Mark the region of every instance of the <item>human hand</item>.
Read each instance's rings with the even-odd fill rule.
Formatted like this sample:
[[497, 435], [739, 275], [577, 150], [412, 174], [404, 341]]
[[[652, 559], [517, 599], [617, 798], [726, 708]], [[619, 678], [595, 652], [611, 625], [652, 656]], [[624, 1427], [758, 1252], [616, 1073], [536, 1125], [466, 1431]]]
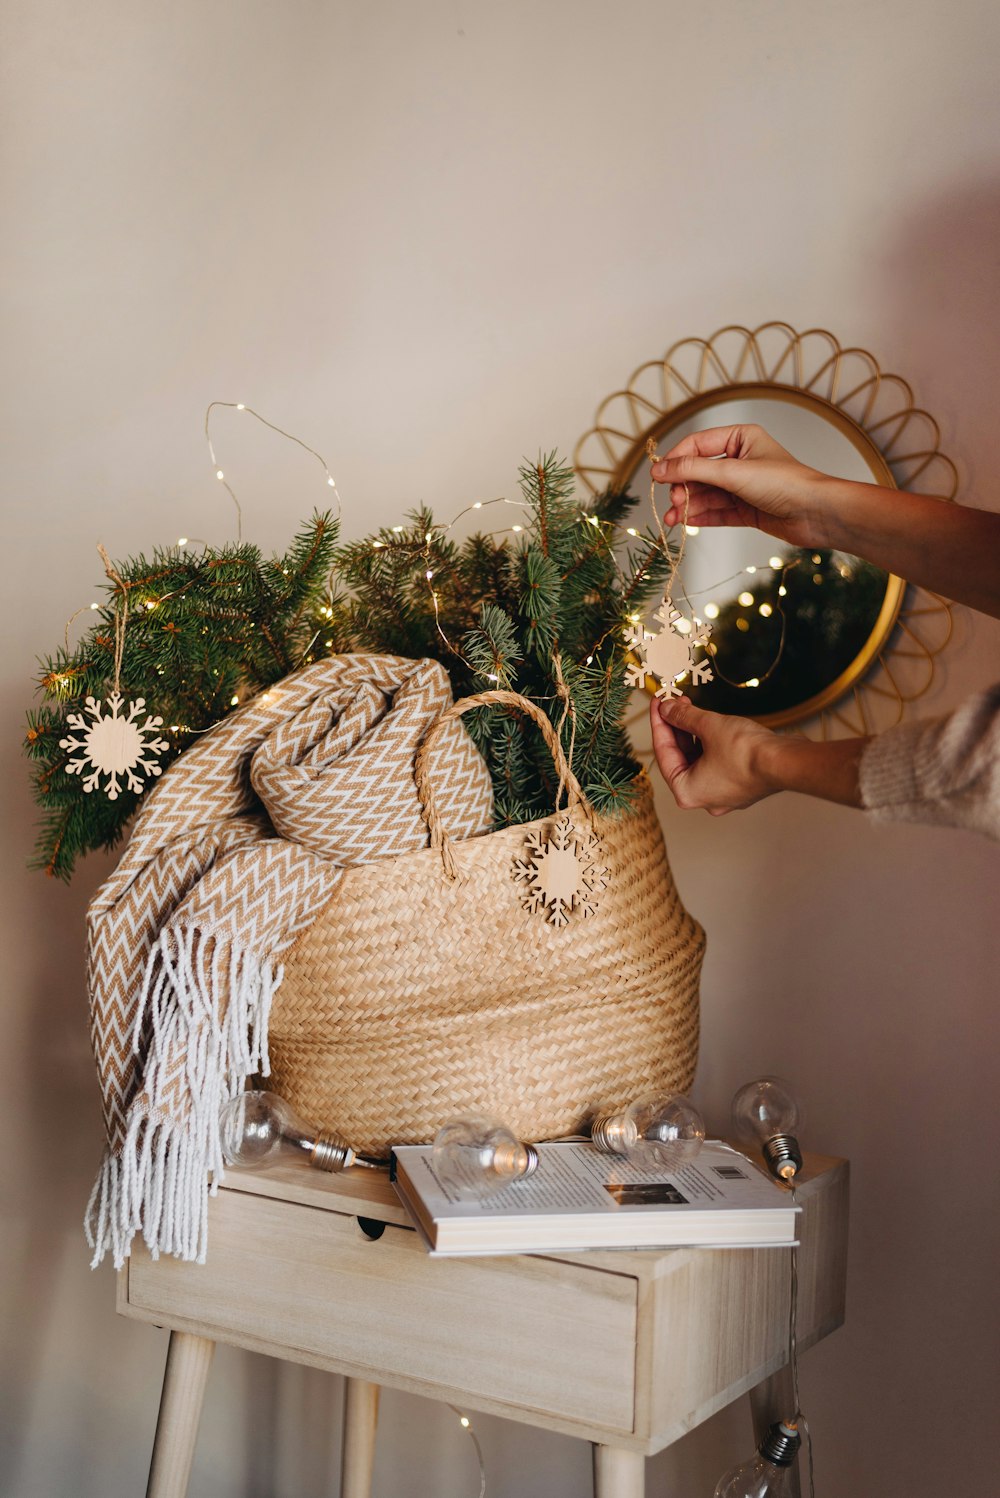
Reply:
[[796, 547], [836, 545], [831, 533], [834, 516], [831, 491], [835, 481], [799, 462], [760, 426], [751, 424], [712, 428], [690, 434], [652, 465], [652, 478], [658, 483], [687, 486], [686, 507], [678, 502], [680, 495], [673, 495], [663, 520], [670, 526], [679, 522], [700, 526], [754, 526]]
[[753, 720], [710, 712], [695, 707], [685, 696], [662, 701], [654, 698], [650, 710], [654, 753], [660, 770], [681, 810], [703, 808], [716, 817], [751, 805], [779, 788], [769, 780], [764, 765], [776, 735]]

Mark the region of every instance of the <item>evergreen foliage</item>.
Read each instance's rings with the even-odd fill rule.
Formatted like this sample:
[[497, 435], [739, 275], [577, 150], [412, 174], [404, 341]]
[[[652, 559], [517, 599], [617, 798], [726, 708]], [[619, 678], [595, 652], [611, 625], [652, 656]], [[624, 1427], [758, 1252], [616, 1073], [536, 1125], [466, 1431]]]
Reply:
[[[247, 543], [195, 554], [172, 547], [116, 564], [129, 601], [119, 684], [125, 700], [142, 696], [165, 723], [161, 733], [171, 745], [158, 759], [164, 768], [205, 730], [232, 711], [234, 695], [243, 699], [278, 680], [310, 658], [316, 646], [318, 614], [329, 591], [328, 578], [338, 530], [330, 514], [318, 514], [299, 532], [284, 558], [263, 559], [258, 548]], [[25, 749], [34, 764], [33, 779], [41, 820], [34, 864], [52, 875], [68, 879], [78, 857], [94, 848], [115, 846], [139, 796], [125, 788], [114, 803], [100, 792], [84, 793], [81, 776], [65, 773], [70, 754], [60, 747], [70, 712], [82, 712], [86, 697], [106, 698], [113, 682], [115, 618], [120, 599], [119, 585], [109, 582], [94, 624], [76, 649], [63, 649], [42, 661], [38, 684], [44, 702], [29, 713]]]
[[[409, 514], [404, 524], [338, 547], [336, 524], [328, 514], [314, 516], [294, 540], [286, 556], [268, 560], [248, 543], [190, 555], [173, 547], [117, 564], [129, 602], [120, 687], [126, 700], [140, 696], [162, 717], [170, 748], [159, 759], [163, 767], [240, 702], [318, 656], [361, 650], [440, 660], [450, 675], [455, 698], [499, 687], [513, 689], [538, 703], [557, 727], [585, 793], [601, 813], [629, 809], [637, 769], [622, 722], [630, 693], [624, 682], [624, 629], [663, 586], [672, 561], [657, 533], [630, 528], [630, 548], [617, 543], [636, 498], [628, 493], [606, 493], [584, 509], [573, 497], [574, 472], [552, 453], [518, 470], [524, 505], [518, 511], [519, 533], [476, 534], [458, 544], [424, 505]], [[38, 684], [44, 703], [29, 714], [26, 744], [42, 816], [35, 865], [67, 879], [81, 853], [116, 844], [139, 797], [124, 789], [116, 801], [82, 790], [81, 777], [64, 773], [69, 755], [59, 747], [70, 711], [80, 711], [87, 696], [107, 699], [113, 678], [117, 584], [110, 584], [94, 625], [76, 649], [60, 651], [43, 662]], [[558, 778], [536, 728], [514, 709], [489, 706], [463, 719], [492, 771], [498, 827], [533, 820], [554, 810]]]

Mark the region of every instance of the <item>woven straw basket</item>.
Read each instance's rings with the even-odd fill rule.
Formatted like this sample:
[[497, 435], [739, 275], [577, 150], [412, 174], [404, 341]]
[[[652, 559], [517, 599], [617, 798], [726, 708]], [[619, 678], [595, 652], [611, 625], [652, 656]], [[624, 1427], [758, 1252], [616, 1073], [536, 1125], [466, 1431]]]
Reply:
[[290, 950], [270, 1021], [271, 1086], [316, 1126], [335, 1131], [363, 1153], [384, 1158], [392, 1144], [427, 1142], [447, 1118], [472, 1110], [496, 1115], [527, 1141], [574, 1133], [595, 1110], [619, 1106], [652, 1089], [687, 1091], [693, 1080], [698, 1044], [698, 982], [704, 948], [704, 932], [682, 906], [670, 871], [647, 777], [640, 777], [638, 814], [593, 820], [610, 878], [595, 913], [585, 919], [575, 912], [560, 930], [524, 908], [512, 876], [514, 858], [524, 854], [527, 826], [516, 826], [451, 845], [443, 833], [426, 776], [426, 753], [441, 723], [483, 703], [508, 702], [529, 713], [546, 737], [575, 818], [589, 812], [546, 715], [518, 694], [490, 691], [454, 704], [427, 736], [417, 758], [416, 781], [432, 837], [429, 849], [349, 869], [334, 898]]

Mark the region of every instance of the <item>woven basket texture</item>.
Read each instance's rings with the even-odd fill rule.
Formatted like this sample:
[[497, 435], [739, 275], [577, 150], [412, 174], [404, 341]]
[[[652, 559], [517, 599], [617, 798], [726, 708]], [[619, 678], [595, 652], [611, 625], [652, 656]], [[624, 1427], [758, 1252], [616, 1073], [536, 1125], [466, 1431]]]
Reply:
[[648, 779], [641, 776], [638, 814], [595, 821], [610, 878], [595, 914], [557, 929], [522, 907], [512, 875], [513, 859], [524, 852], [526, 827], [512, 827], [452, 845], [459, 871], [456, 883], [444, 878], [440, 851], [430, 849], [350, 869], [335, 896], [289, 951], [270, 1021], [270, 1088], [285, 1097], [313, 1124], [337, 1132], [361, 1152], [384, 1157], [392, 1144], [427, 1142], [449, 1116], [481, 1110], [503, 1119], [524, 1140], [539, 1140], [577, 1131], [595, 1110], [621, 1106], [649, 1090], [687, 1091], [693, 1081], [698, 1045], [698, 987], [705, 933], [682, 906], [670, 870]]

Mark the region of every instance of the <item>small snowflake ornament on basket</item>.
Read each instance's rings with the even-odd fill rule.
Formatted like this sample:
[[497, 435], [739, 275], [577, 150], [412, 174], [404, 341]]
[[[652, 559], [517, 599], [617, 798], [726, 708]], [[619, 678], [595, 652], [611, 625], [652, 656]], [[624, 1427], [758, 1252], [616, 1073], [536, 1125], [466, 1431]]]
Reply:
[[156, 777], [162, 773], [156, 757], [169, 748], [169, 741], [156, 735], [163, 722], [161, 717], [147, 714], [143, 722], [138, 721], [145, 710], [145, 699], [140, 697], [128, 703], [125, 715], [120, 712], [123, 702], [120, 691], [114, 690], [105, 704], [91, 696], [86, 697], [85, 713], [68, 713], [67, 721], [74, 734], [60, 740], [60, 746], [73, 754], [65, 766], [66, 774], [81, 774], [90, 767], [91, 771], [83, 780], [83, 788], [88, 794], [100, 785], [102, 774], [108, 778], [101, 787], [111, 801], [115, 801], [121, 792], [123, 775], [128, 789], [140, 795], [145, 788], [143, 776]]
[[663, 626], [656, 632], [651, 632], [641, 624], [631, 626], [626, 632], [626, 641], [636, 658], [626, 664], [626, 684], [645, 688], [647, 676], [653, 676], [659, 683], [655, 696], [662, 699], [681, 696], [681, 689], [676, 682], [687, 676], [693, 684], [708, 683], [715, 678], [708, 661], [695, 658], [695, 649], [707, 647], [712, 627], [686, 618], [674, 605], [670, 596], [665, 596], [653, 617]]
[[544, 911], [549, 922], [557, 928], [565, 927], [572, 911], [584, 918], [596, 912], [599, 894], [609, 883], [609, 871], [601, 862], [601, 846], [599, 838], [592, 828], [579, 825], [568, 811], [557, 816], [547, 828], [532, 828], [527, 832], [525, 856], [514, 860], [513, 873], [515, 883], [521, 886], [521, 902], [529, 913]]

